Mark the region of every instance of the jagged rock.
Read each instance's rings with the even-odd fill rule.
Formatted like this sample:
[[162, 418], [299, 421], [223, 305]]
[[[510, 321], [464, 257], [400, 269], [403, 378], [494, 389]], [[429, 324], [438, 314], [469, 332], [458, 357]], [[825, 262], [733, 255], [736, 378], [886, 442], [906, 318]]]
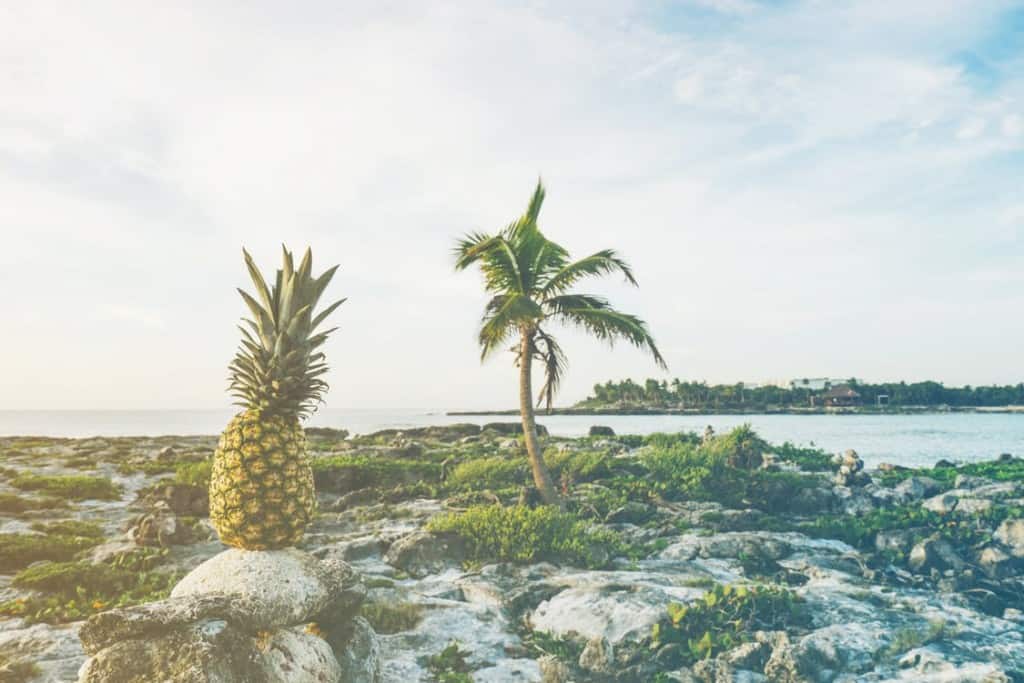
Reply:
[[339, 496], [335, 501], [324, 507], [325, 510], [333, 512], [341, 512], [356, 507], [372, 504], [380, 501], [381, 493], [379, 489], [372, 487], [366, 487]]
[[919, 476], [906, 478], [892, 489], [904, 503], [918, 501], [935, 494], [940, 491], [941, 485], [937, 481], [929, 477]]
[[1007, 519], [1002, 522], [995, 532], [994, 539], [1006, 546], [1014, 557], [1024, 557], [1024, 519]]
[[162, 462], [175, 462], [178, 458], [177, 451], [171, 446], [166, 446], [159, 451], [156, 455], [156, 460]]
[[120, 641], [99, 651], [83, 665], [79, 673], [79, 683], [147, 683], [152, 680], [167, 683], [274, 683], [286, 681], [290, 683], [341, 683], [341, 669], [326, 641], [297, 627], [252, 635], [222, 620], [202, 620], [160, 635]]
[[77, 625], [55, 626], [41, 623], [23, 627], [12, 621], [4, 621], [0, 631], [0, 663], [0, 681], [11, 681], [19, 683], [25, 679], [14, 675], [13, 669], [18, 665], [30, 663], [38, 667], [39, 675], [30, 681], [65, 681], [74, 680], [83, 658], [83, 650], [77, 636]]
[[1019, 563], [1010, 555], [997, 546], [989, 546], [981, 550], [978, 556], [977, 564], [986, 575], [994, 579], [1002, 579], [1015, 573], [1016, 568]]
[[752, 641], [740, 645], [720, 655], [719, 659], [726, 661], [734, 668], [755, 671], [762, 671], [770, 654], [770, 648], [763, 642]]
[[876, 535], [875, 540], [875, 549], [880, 552], [893, 551], [905, 554], [911, 549], [914, 538], [921, 531], [917, 528], [899, 529], [879, 531]]
[[611, 437], [615, 436], [615, 432], [610, 426], [594, 425], [589, 428], [589, 436], [600, 436]]
[[344, 683], [378, 683], [381, 679], [381, 646], [378, 638], [368, 622], [362, 617], [356, 617], [349, 625], [347, 633], [339, 640], [331, 640], [341, 673], [340, 680]]
[[650, 634], [651, 628], [665, 615], [665, 606], [672, 600], [678, 601], [682, 595], [691, 594], [694, 599], [704, 592], [699, 589], [679, 589], [669, 586], [652, 585], [648, 578], [639, 573], [632, 584], [621, 583], [604, 571], [573, 575], [574, 585], [541, 602], [530, 614], [528, 620], [534, 630], [546, 631], [559, 636], [568, 636], [574, 633], [583, 639], [605, 638], [618, 651], [620, 644], [639, 642]]
[[86, 653], [94, 654], [119, 642], [132, 639], [158, 638], [197, 622], [229, 622], [243, 632], [254, 633], [262, 627], [249, 613], [247, 602], [223, 593], [212, 593], [181, 598], [172, 598], [127, 608], [105, 611], [90, 617], [80, 630], [79, 637]]
[[985, 498], [961, 498], [957, 504], [955, 510], [958, 514], [967, 515], [978, 515], [987, 512], [993, 508], [993, 501]]
[[959, 555], [954, 547], [946, 540], [937, 536], [933, 536], [920, 542], [913, 547], [908, 558], [908, 565], [917, 572], [925, 572], [931, 569], [944, 570], [950, 569], [959, 570], [965, 566], [965, 562]]
[[230, 549], [206, 561], [181, 580], [171, 593], [173, 598], [210, 593], [226, 593], [245, 603], [254, 621], [266, 629], [293, 625], [312, 620], [329, 606], [333, 612], [355, 609], [362, 601], [365, 591], [356, 573], [344, 562], [330, 559], [321, 561], [306, 553], [293, 549], [258, 551]]
[[864, 491], [863, 488], [853, 488], [846, 486], [834, 486], [833, 492], [838, 510], [847, 515], [857, 516], [861, 516], [869, 513], [876, 509], [877, 505], [873, 498]]
[[160, 681], [168, 683], [244, 683], [268, 680], [260, 675], [256, 642], [250, 635], [223, 621], [214, 620], [198, 622], [157, 636], [119, 641], [99, 651], [84, 664], [79, 673], [79, 683], [143, 683], [149, 681]]
[[946, 492], [927, 499], [922, 502], [922, 507], [930, 511], [943, 515], [952, 513], [955, 509], [959, 501], [959, 497], [956, 493], [950, 492]]
[[[522, 435], [523, 429], [521, 422], [496, 422], [494, 423], [488, 423], [482, 426], [481, 432], [489, 431], [504, 435]], [[547, 436], [548, 432], [547, 428], [540, 424], [536, 424], [537, 432], [539, 436]]]
[[721, 659], [704, 659], [695, 663], [692, 668], [693, 676], [702, 683], [734, 683], [736, 677], [733, 666], [729, 663]]
[[191, 529], [179, 519], [166, 502], [158, 501], [151, 511], [140, 516], [131, 522], [129, 532], [136, 544], [144, 546], [163, 547], [188, 543], [192, 537]]
[[553, 655], [545, 655], [538, 660], [541, 676], [542, 683], [569, 683], [571, 676], [568, 666]]
[[870, 483], [870, 477], [862, 471], [864, 467], [864, 463], [853, 449], [849, 449], [844, 454], [833, 459], [833, 462], [838, 464], [838, 470], [834, 478], [834, 482], [839, 486], [863, 486]]
[[1012, 679], [996, 665], [991, 663], [981, 664], [970, 663], [959, 665], [947, 661], [941, 653], [931, 648], [915, 648], [899, 659], [898, 666], [909, 674], [912, 672], [913, 677], [905, 677], [900, 680], [955, 681], [959, 683], [1011, 683]]
[[640, 502], [630, 501], [623, 506], [609, 512], [605, 519], [606, 523], [623, 523], [640, 524], [649, 519], [656, 512], [652, 506]]
[[385, 561], [414, 577], [419, 578], [442, 571], [446, 568], [459, 565], [465, 557], [464, 542], [458, 536], [417, 531], [402, 537], [390, 546], [385, 556]]
[[265, 644], [260, 643], [259, 669], [264, 678], [254, 680], [278, 681], [292, 683], [350, 683], [350, 679], [343, 678], [342, 669], [330, 646], [324, 639], [302, 627], [277, 629]]
[[973, 489], [993, 483], [988, 479], [984, 477], [962, 474], [958, 474], [954, 481], [954, 488], [959, 489]]
[[793, 497], [787, 501], [786, 510], [795, 514], [813, 514], [830, 510], [835, 505], [835, 495], [833, 489], [822, 486], [806, 487], [798, 489]]
[[613, 648], [606, 638], [590, 638], [579, 657], [578, 666], [584, 670], [598, 673], [609, 674], [614, 671], [615, 661]]
[[956, 464], [948, 460], [944, 459], [941, 459], [935, 463], [933, 467], [936, 469], [945, 469], [956, 468]]
[[206, 487], [187, 484], [171, 484], [156, 490], [153, 494], [159, 499], [165, 501], [171, 510], [177, 515], [190, 516], [207, 516], [209, 507], [208, 491]]
[[773, 649], [764, 669], [764, 673], [772, 683], [806, 683], [807, 679], [801, 672], [788, 636], [783, 632], [755, 633], [756, 639], [767, 644]]
[[793, 552], [791, 544], [784, 540], [755, 532], [734, 532], [716, 534], [712, 536], [699, 538], [697, 556], [704, 558], [737, 558], [744, 557], [752, 560], [775, 561], [785, 558]]

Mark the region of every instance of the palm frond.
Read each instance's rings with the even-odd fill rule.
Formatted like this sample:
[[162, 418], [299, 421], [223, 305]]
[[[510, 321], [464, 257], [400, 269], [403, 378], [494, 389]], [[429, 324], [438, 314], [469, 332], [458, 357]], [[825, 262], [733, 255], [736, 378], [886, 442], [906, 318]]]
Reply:
[[512, 245], [503, 233], [495, 236], [489, 236], [478, 233], [468, 235], [458, 242], [454, 250], [456, 259], [455, 268], [459, 271], [479, 262], [487, 291], [494, 293], [509, 291], [524, 292], [523, 278], [517, 253]]
[[613, 346], [616, 340], [622, 339], [638, 348], [647, 350], [660, 367], [667, 369], [667, 365], [647, 327], [646, 323], [638, 317], [615, 310], [603, 298], [587, 295], [566, 295], [549, 298], [544, 304], [550, 316], [582, 329]]
[[536, 334], [536, 341], [534, 342], [535, 354], [544, 366], [545, 380], [538, 397], [538, 406], [544, 404], [548, 412], [552, 408], [553, 400], [568, 366], [568, 361], [567, 357], [555, 339], [538, 327]]
[[541, 291], [541, 295], [546, 297], [563, 293], [580, 280], [589, 277], [606, 275], [618, 272], [622, 273], [628, 283], [634, 286], [638, 285], [630, 267], [614, 250], [606, 249], [571, 263], [565, 264], [547, 280]]
[[481, 360], [485, 360], [491, 353], [502, 347], [513, 333], [524, 323], [542, 315], [542, 311], [529, 297], [518, 294], [498, 295], [492, 298], [485, 307], [478, 338], [481, 349]]

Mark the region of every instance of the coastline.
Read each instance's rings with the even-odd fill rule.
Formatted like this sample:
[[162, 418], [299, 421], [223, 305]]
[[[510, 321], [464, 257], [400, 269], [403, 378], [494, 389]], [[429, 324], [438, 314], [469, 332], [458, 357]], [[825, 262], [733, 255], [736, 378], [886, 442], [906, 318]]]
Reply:
[[[701, 415], [902, 415], [917, 415], [959, 413], [1002, 414], [1024, 414], [1024, 406], [1010, 405], [993, 407], [983, 406], [911, 406], [878, 408], [868, 407], [772, 408], [760, 407], [749, 409], [722, 408], [708, 409], [690, 409], [635, 407], [587, 407], [555, 408], [537, 413], [541, 415], [613, 416], [648, 415], [688, 416]], [[503, 410], [467, 411], [448, 411], [444, 415], [455, 417], [459, 416], [518, 415], [519, 409], [507, 409]]]

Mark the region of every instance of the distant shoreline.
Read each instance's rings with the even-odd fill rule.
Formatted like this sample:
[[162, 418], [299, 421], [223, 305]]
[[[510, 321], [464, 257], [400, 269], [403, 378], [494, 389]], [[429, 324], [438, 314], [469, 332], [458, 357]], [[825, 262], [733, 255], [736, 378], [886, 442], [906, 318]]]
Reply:
[[[934, 406], [915, 406], [876, 408], [872, 407], [814, 408], [787, 408], [769, 409], [764, 407], [749, 410], [729, 409], [678, 409], [634, 407], [630, 408], [556, 408], [547, 411], [538, 411], [538, 416], [551, 415], [582, 416], [611, 416], [674, 415], [683, 416], [706, 415], [913, 415], [959, 413], [1000, 414], [1024, 414], [1024, 406], [1013, 405], [997, 407], [975, 406], [940, 407]], [[448, 411], [444, 415], [454, 417], [460, 416], [519, 415], [519, 409], [501, 410], [461, 411]]]

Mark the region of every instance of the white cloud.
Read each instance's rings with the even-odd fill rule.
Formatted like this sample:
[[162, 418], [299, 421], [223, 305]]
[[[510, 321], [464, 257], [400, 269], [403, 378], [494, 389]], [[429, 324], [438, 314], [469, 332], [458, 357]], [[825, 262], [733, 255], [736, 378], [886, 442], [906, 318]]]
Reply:
[[961, 140], [972, 140], [981, 136], [986, 129], [987, 123], [985, 119], [979, 118], [973, 118], [963, 123], [957, 132], [957, 138]]
[[1024, 117], [1018, 114], [1007, 114], [1002, 121], [1002, 130], [1003, 134], [1009, 137], [1014, 138], [1020, 137], [1024, 132]]

